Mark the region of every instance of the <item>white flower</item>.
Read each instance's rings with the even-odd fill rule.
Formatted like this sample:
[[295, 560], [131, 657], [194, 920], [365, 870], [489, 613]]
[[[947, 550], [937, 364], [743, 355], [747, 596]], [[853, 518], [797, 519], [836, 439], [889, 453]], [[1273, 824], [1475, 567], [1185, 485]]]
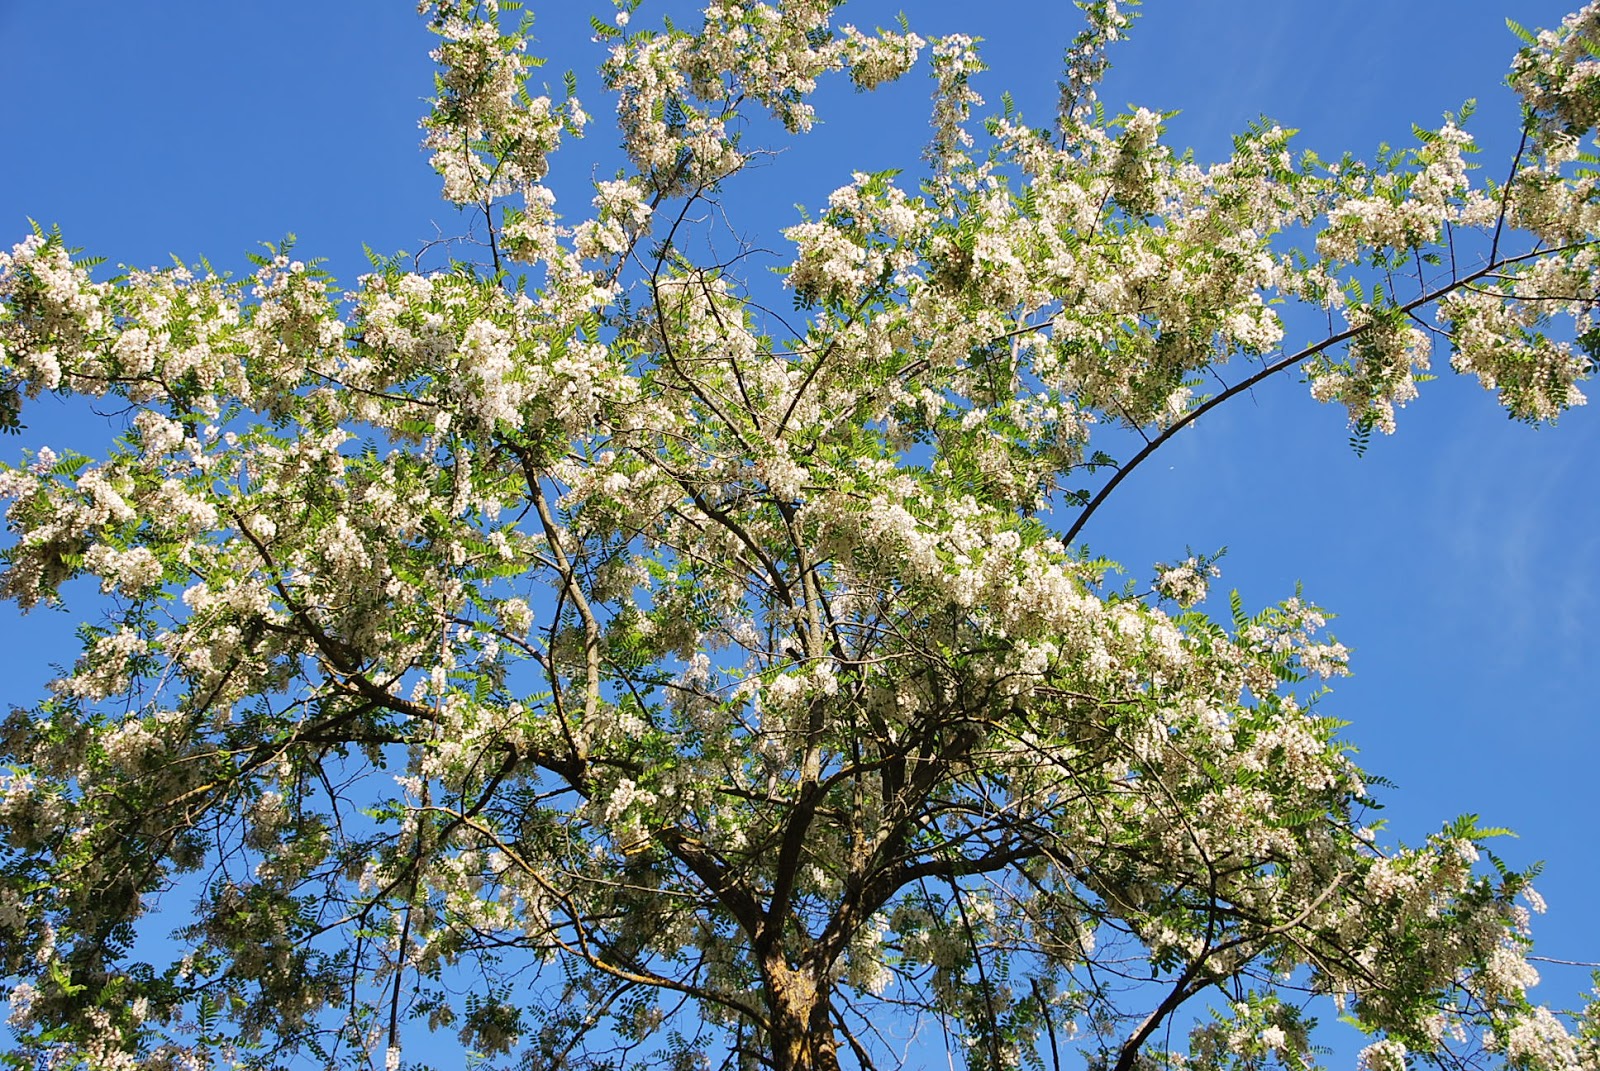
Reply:
[[38, 992], [35, 986], [25, 981], [15, 986], [11, 991], [8, 1000], [11, 1009], [6, 1022], [11, 1026], [20, 1029], [26, 1029], [32, 1022], [32, 1009], [38, 997]]
[[1405, 1071], [1405, 1059], [1407, 1051], [1404, 1045], [1392, 1039], [1382, 1039], [1363, 1048], [1358, 1055], [1357, 1066], [1364, 1071]]

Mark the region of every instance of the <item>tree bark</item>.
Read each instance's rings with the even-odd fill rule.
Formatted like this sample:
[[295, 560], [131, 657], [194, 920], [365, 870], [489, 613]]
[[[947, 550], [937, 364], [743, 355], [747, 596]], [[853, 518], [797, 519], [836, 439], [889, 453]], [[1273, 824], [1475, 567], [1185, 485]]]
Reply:
[[771, 1021], [769, 1038], [773, 1071], [840, 1071], [837, 1052], [838, 1043], [829, 1015], [830, 1009], [828, 986], [807, 972], [778, 965], [767, 969], [766, 988]]

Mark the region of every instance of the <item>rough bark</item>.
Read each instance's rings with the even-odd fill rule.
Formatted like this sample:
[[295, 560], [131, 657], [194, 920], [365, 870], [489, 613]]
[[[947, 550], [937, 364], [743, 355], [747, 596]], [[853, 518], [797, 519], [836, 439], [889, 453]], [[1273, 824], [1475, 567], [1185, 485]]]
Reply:
[[774, 1071], [840, 1071], [837, 1052], [838, 1042], [830, 1019], [829, 992], [825, 983], [819, 984], [817, 978], [806, 971], [790, 969], [785, 965], [776, 965], [767, 969], [766, 988], [771, 1018], [769, 1040], [772, 1048], [771, 1059]]

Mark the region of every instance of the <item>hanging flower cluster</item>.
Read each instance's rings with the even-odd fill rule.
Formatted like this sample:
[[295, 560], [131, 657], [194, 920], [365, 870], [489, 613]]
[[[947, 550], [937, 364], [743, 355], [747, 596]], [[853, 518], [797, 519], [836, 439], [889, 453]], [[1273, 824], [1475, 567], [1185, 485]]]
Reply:
[[[1299, 372], [1361, 430], [1393, 431], [1441, 345], [1517, 418], [1545, 423], [1581, 402], [1595, 337], [1597, 194], [1569, 150], [1594, 127], [1593, 6], [1527, 44], [1512, 74], [1530, 109], [1529, 146], [1503, 189], [1474, 188], [1456, 120], [1370, 166], [1327, 167], [1264, 122], [1208, 167], [1169, 146], [1159, 113], [1101, 114], [1092, 90], [1128, 14], [1096, 2], [1071, 52], [1055, 129], [999, 117], [979, 142], [976, 39], [834, 28], [832, 1], [709, 3], [700, 29], [641, 30], [632, 2], [598, 28], [628, 168], [596, 184], [588, 218], [559, 225], [546, 172], [583, 109], [531, 91], [525, 26], [507, 33], [494, 3], [425, 3], [441, 69], [425, 139], [450, 200], [483, 210], [493, 263], [432, 272], [382, 262], [342, 294], [316, 265], [275, 248], [244, 281], [176, 268], [100, 277], [55, 235], [33, 234], [0, 256], [0, 418], [44, 393], [93, 398], [116, 415], [118, 438], [93, 456], [58, 443], [0, 469], [8, 529], [0, 592], [22, 607], [87, 605], [81, 650], [43, 699], [0, 723], [0, 953], [17, 1051], [42, 1067], [274, 1066], [290, 1052], [396, 1068], [416, 1031], [449, 1029], [474, 1052], [553, 1067], [636, 1058], [689, 1067], [711, 1052], [759, 1053], [780, 1071], [900, 1058], [858, 1027], [884, 1011], [948, 1025], [973, 1069], [1039, 1066], [1045, 1049], [1074, 1037], [1103, 1068], [1316, 1066], [1308, 995], [1338, 1006], [1371, 1038], [1359, 1061], [1375, 1071], [1500, 1054], [1512, 1067], [1558, 1071], [1597, 1067], [1596, 1011], [1558, 1015], [1529, 1000], [1531, 877], [1484, 858], [1493, 830], [1460, 818], [1412, 848], [1379, 841], [1367, 788], [1316, 683], [1347, 673], [1349, 653], [1304, 598], [1217, 619], [1198, 612], [1218, 571], [1204, 555], [1159, 565], [1149, 591], [1121, 590], [1076, 538], [1105, 495], [1175, 432], [1270, 374]], [[815, 122], [812, 90], [830, 73], [869, 89], [908, 72], [927, 46], [935, 88], [925, 183], [861, 172], [783, 234], [795, 318], [768, 314], [737, 259], [703, 264], [690, 207], [743, 168], [755, 119], [800, 134]], [[1294, 303], [1341, 318], [1333, 333], [1301, 339]], [[181, 914], [168, 961], [133, 936]], [[1118, 467], [1108, 425], [1138, 431], [1148, 444]], [[1107, 983], [1134, 961], [1139, 986]]]

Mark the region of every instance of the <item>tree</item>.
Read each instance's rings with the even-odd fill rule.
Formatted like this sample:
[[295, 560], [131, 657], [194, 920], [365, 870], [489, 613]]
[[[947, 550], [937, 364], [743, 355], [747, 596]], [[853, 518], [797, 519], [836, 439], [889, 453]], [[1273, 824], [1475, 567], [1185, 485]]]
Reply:
[[[713, 5], [698, 32], [597, 23], [630, 167], [596, 186], [592, 216], [563, 227], [544, 181], [552, 152], [588, 122], [580, 104], [529, 90], [525, 36], [490, 5], [429, 5], [441, 72], [426, 140], [448, 196], [478, 221], [485, 257], [429, 273], [380, 257], [347, 300], [319, 270], [278, 247], [242, 282], [201, 267], [96, 278], [59, 236], [38, 232], [0, 261], [0, 326], [9, 424], [43, 391], [97, 398], [122, 435], [100, 456], [39, 453], [0, 477], [13, 533], [0, 589], [24, 608], [59, 602], [92, 577], [82, 656], [46, 699], [6, 721], [0, 935], [20, 1058], [92, 1065], [395, 1061], [413, 1020], [541, 1067], [710, 1061], [782, 1069], [895, 1064], [873, 1014], [941, 1022], [975, 1069], [1056, 1062], [1076, 1044], [1094, 1065], [1311, 1066], [1313, 1009], [1336, 1003], [1372, 1038], [1366, 1066], [1471, 1062], [1484, 1047], [1520, 1067], [1595, 1067], [1596, 1016], [1563, 1019], [1527, 1000], [1529, 877], [1486, 855], [1489, 830], [1464, 817], [1412, 849], [1378, 842], [1365, 783], [1311, 679], [1341, 674], [1346, 654], [1304, 599], [1215, 619], [1198, 613], [1215, 561], [1196, 553], [1125, 589], [1077, 537], [1108, 495], [1180, 430], [1267, 376], [1305, 374], [1315, 397], [1347, 407], [1358, 444], [1392, 426], [1439, 344], [1520, 419], [1545, 423], [1576, 402], [1595, 347], [1595, 182], [1578, 150], [1600, 114], [1600, 9], [1523, 42], [1512, 76], [1526, 106], [1522, 146], [1502, 181], [1469, 182], [1470, 137], [1455, 120], [1369, 165], [1292, 154], [1288, 132], [1262, 123], [1210, 169], [1172, 151], [1153, 112], [1105, 116], [1093, 92], [1127, 14], [1090, 3], [1048, 129], [1006, 112], [978, 130], [973, 41], [831, 27], [832, 3]], [[715, 258], [702, 207], [752, 159], [746, 134], [764, 115], [801, 134], [816, 78], [843, 74], [864, 90], [902, 75], [927, 54], [939, 88], [923, 180], [865, 173], [786, 233], [794, 315], [765, 308], [744, 254]], [[1288, 347], [1278, 309], [1299, 302], [1332, 314], [1328, 335]], [[169, 963], [134, 941], [178, 901], [187, 919]], [[1116, 427], [1145, 438], [1115, 459], [1100, 447]]]

